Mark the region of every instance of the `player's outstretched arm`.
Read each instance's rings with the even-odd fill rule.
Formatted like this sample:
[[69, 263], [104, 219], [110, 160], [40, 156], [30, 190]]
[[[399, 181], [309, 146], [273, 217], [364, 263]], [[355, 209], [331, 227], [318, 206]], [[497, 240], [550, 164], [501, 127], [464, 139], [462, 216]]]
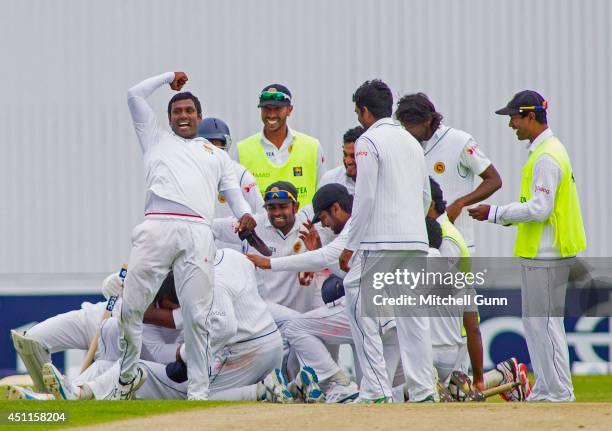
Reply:
[[147, 79], [137, 84], [129, 89], [127, 95], [128, 105], [134, 126], [137, 135], [143, 151], [144, 152], [155, 143], [159, 129], [156, 116], [154, 112], [146, 100], [153, 92], [163, 85], [168, 84], [173, 88], [182, 88], [187, 79], [183, 72], [167, 72]]

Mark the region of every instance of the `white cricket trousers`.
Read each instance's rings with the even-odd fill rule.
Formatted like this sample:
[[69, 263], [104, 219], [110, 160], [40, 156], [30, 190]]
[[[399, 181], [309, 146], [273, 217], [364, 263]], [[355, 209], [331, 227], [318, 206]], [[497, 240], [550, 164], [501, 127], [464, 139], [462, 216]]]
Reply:
[[522, 317], [527, 345], [535, 377], [535, 382], [529, 400], [538, 401], [575, 401], [570, 369], [569, 354], [563, 318], [567, 285], [570, 269], [575, 260], [574, 258], [556, 260], [520, 259], [522, 274], [521, 292], [522, 296]]
[[81, 309], [71, 311], [54, 316], [34, 326], [27, 331], [26, 335], [40, 343], [52, 353], [73, 349], [88, 350], [91, 342], [96, 333], [106, 306], [106, 302], [101, 302], [94, 304], [87, 302], [82, 302]]
[[[341, 370], [328, 350], [328, 346], [338, 346], [342, 344], [353, 344], [353, 337], [344, 301], [333, 306], [322, 306], [296, 317], [285, 326], [284, 334], [291, 348], [295, 353], [301, 364], [312, 367], [315, 371], [321, 383]], [[394, 322], [390, 321], [386, 327], [381, 329], [382, 333], [381, 338], [383, 346], [383, 355], [385, 359], [387, 368], [387, 374], [392, 378], [399, 362], [399, 353]]]
[[[257, 383], [263, 380], [268, 373], [281, 366], [283, 350], [280, 332], [277, 330], [252, 340], [227, 346], [214, 356], [210, 379], [210, 400], [257, 400]], [[187, 399], [187, 384], [174, 382], [166, 375], [166, 368], [164, 364], [140, 360], [139, 365], [147, 371], [148, 376], [144, 384], [134, 396], [138, 399]], [[75, 386], [86, 383], [92, 390], [96, 399], [106, 399], [111, 393], [119, 373], [119, 364], [106, 361], [97, 361], [98, 367], [91, 367], [72, 384]]]
[[129, 260], [128, 272], [125, 280], [121, 316], [122, 335], [121, 339], [120, 382], [130, 382], [136, 375], [137, 363], [141, 352], [144, 311], [153, 300], [168, 272], [172, 269], [177, 293], [184, 321], [184, 334], [188, 372], [188, 399], [208, 399], [210, 353], [209, 348], [209, 334], [206, 322], [212, 306], [214, 275], [213, 266], [215, 251], [213, 236], [209, 226], [202, 219], [196, 218], [155, 215], [146, 217], [144, 222], [135, 227], [132, 236], [132, 248]]
[[[365, 307], [362, 301], [362, 294], [367, 289], [374, 289], [363, 282], [375, 272], [394, 273], [398, 266], [398, 260], [401, 260], [400, 267], [415, 272], [421, 272], [426, 256], [425, 252], [408, 250], [400, 251], [380, 251], [358, 250], [351, 267], [344, 280], [348, 314], [358, 359], [363, 373], [360, 389], [360, 397], [370, 399], [392, 396], [391, 382], [388, 376], [383, 351], [383, 345], [379, 330], [379, 319], [372, 315], [373, 306]], [[404, 375], [408, 386], [410, 401], [421, 401], [434, 394], [433, 361], [429, 318], [417, 307], [394, 308], [396, 322], [397, 336]]]

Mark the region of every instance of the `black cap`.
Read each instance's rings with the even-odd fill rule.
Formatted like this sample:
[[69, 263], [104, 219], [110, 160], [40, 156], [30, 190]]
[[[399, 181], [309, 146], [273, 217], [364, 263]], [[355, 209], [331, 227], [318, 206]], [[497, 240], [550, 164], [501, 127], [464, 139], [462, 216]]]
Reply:
[[[266, 189], [264, 195], [264, 204], [297, 202], [298, 194], [297, 190], [295, 186], [289, 182], [283, 181], [278, 181], [269, 185]], [[270, 199], [266, 199], [266, 195], [270, 192], [274, 192], [276, 191], [284, 191], [288, 192], [292, 195], [294, 199], [288, 198], [282, 198], [274, 195], [270, 196]]]
[[547, 109], [547, 102], [540, 94], [532, 90], [525, 90], [515, 94], [511, 101], [505, 107], [495, 111], [496, 114], [501, 115], [516, 115], [525, 112], [529, 112]]
[[[261, 92], [258, 107], [260, 108], [266, 106], [279, 106], [279, 107], [291, 105], [291, 93], [287, 87], [283, 85], [279, 84], [271, 84], [263, 88]], [[287, 96], [284, 100], [276, 100], [272, 99], [266, 100], [262, 100], [263, 93], [281, 93]]]
[[312, 204], [314, 212], [314, 216], [312, 222], [315, 223], [319, 222], [319, 218], [321, 211], [327, 210], [332, 204], [339, 201], [343, 195], [347, 197], [350, 195], [346, 187], [338, 183], [330, 183], [319, 188], [313, 197]]

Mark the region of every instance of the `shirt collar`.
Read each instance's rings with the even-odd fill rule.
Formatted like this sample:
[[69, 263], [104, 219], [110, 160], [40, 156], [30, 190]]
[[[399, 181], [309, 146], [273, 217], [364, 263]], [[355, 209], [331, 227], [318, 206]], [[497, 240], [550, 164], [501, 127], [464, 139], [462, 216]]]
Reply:
[[170, 130], [170, 133], [175, 137], [185, 142], [192, 141], [204, 141], [209, 142], [204, 138], [199, 136], [189, 139], [184, 138], [178, 135], [172, 130]]
[[[294, 138], [294, 135], [292, 129], [288, 126], [287, 125], [288, 131], [288, 132], [286, 137], [284, 141], [279, 150], [281, 150], [290, 145]], [[276, 148], [276, 147], [272, 142], [267, 139], [262, 128], [260, 140], [263, 145], [267, 145], [272, 146]]]
[[395, 125], [399, 124], [398, 123], [390, 117], [386, 117], [378, 120], [370, 126], [370, 129], [377, 127], [384, 124]]
[[527, 149], [530, 154], [532, 152], [547, 139], [553, 137], [554, 135], [551, 129], [547, 128], [537, 136], [535, 140], [527, 145]]
[[431, 146], [438, 142], [445, 134], [445, 133], [451, 128], [440, 123], [440, 125], [429, 140], [422, 143], [422, 147], [426, 150]]

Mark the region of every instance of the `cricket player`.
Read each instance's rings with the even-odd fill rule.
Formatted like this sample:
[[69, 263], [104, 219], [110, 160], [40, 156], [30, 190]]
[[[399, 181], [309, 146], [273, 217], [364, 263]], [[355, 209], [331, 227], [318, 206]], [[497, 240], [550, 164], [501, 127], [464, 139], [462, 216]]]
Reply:
[[[409, 271], [421, 271], [429, 247], [425, 223], [425, 216], [430, 203], [429, 181], [423, 152], [418, 143], [408, 132], [391, 118], [393, 100], [391, 90], [380, 80], [366, 81], [353, 95], [358, 120], [367, 131], [356, 141], [355, 150], [358, 173], [356, 184], [351, 227], [347, 244], [339, 259], [340, 268], [348, 272], [344, 283], [352, 330], [358, 357], [364, 374], [360, 387], [360, 401], [368, 403], [392, 402], [391, 383], [387, 375], [377, 320], [372, 314], [378, 312], [371, 304], [364, 305], [361, 300], [362, 290], [373, 288], [360, 282], [376, 273], [395, 272], [399, 265]], [[417, 315], [420, 311], [415, 308], [395, 309], [398, 339], [404, 373], [408, 385], [410, 401], [434, 401], [434, 382], [429, 322], [427, 318]], [[409, 313], [409, 317], [397, 317], [401, 313]]]
[[[326, 304], [292, 319], [287, 325], [284, 332], [290, 345], [301, 362], [313, 368], [319, 378], [319, 384], [325, 391], [325, 398], [327, 403], [345, 403], [356, 399], [359, 393], [358, 387], [348, 378], [333, 359], [326, 346], [354, 343], [344, 297], [342, 280], [347, 274], [338, 267], [338, 259], [346, 244], [350, 228], [353, 197], [344, 185], [336, 183], [323, 185], [316, 193], [313, 200], [314, 217], [312, 223], [306, 222], [307, 231], [302, 231], [302, 240], [312, 250], [302, 254], [268, 259], [255, 254], [248, 254], [249, 259], [261, 268], [273, 271], [319, 271], [325, 268], [330, 268], [334, 275], [323, 284], [322, 295]], [[389, 376], [394, 376], [399, 360], [399, 354], [393, 318], [381, 318], [379, 324]], [[320, 221], [323, 227], [331, 229], [337, 236], [334, 241], [323, 246], [313, 225]]]
[[365, 130], [361, 126], [357, 126], [346, 131], [343, 137], [343, 143], [342, 147], [343, 153], [343, 164], [326, 172], [322, 177], [319, 184], [319, 188], [326, 184], [337, 183], [341, 184], [346, 187], [350, 194], [353, 195], [355, 190], [355, 184], [357, 173], [357, 169], [355, 161], [355, 142]]
[[210, 225], [214, 212], [214, 201], [221, 192], [239, 221], [238, 231], [254, 228], [256, 223], [241, 192], [230, 160], [227, 154], [204, 139], [197, 137], [198, 126], [202, 119], [202, 110], [199, 100], [189, 92], [176, 94], [168, 103], [168, 117], [172, 133], [162, 129], [146, 98], [163, 85], [169, 84], [171, 89], [179, 91], [188, 80], [184, 72], [170, 72], [147, 79], [128, 90], [128, 103], [134, 126], [144, 158], [145, 186], [145, 220], [133, 230], [128, 272], [125, 282], [121, 321], [123, 335], [121, 340], [122, 356], [120, 377], [111, 399], [129, 399], [146, 374], [137, 364], [141, 349], [142, 315], [169, 271], [173, 269], [177, 294], [181, 304], [185, 330], [186, 360], [189, 366], [188, 399], [208, 399], [208, 375], [210, 356], [209, 335], [205, 322], [211, 309], [213, 285], [213, 266], [215, 247]]
[[567, 150], [547, 125], [547, 102], [537, 91], [525, 90], [514, 95], [506, 107], [497, 110], [496, 114], [510, 116], [509, 127], [516, 131], [518, 140], [528, 140], [528, 157], [523, 167], [519, 201], [500, 206], [492, 205], [481, 205], [468, 211], [477, 220], [506, 225], [515, 224], [517, 228], [514, 255], [520, 258], [522, 273], [521, 285], [523, 322], [528, 349], [536, 380], [529, 401], [575, 401], [570, 369], [569, 354], [563, 321], [564, 317], [565, 297], [570, 268], [576, 255], [586, 248], [586, 239], [574, 174]]
[[[298, 211], [299, 207], [296, 196], [297, 190], [291, 183], [281, 181], [270, 184], [264, 194], [264, 202], [267, 213], [254, 215], [258, 225], [255, 231], [264, 242], [269, 245], [273, 257], [287, 256], [303, 253], [306, 249], [299, 235], [301, 226], [307, 219], [305, 215]], [[281, 330], [291, 318], [322, 304], [319, 296], [312, 286], [304, 287], [299, 284], [297, 272], [291, 271], [284, 271], [275, 273], [258, 271], [258, 284], [260, 295], [267, 302], [275, 321]], [[236, 220], [232, 218], [215, 219], [213, 223], [213, 230], [216, 240], [235, 242], [240, 240], [234, 233], [234, 224]]]
[[[84, 302], [79, 309], [56, 315], [35, 325], [23, 334], [12, 330], [11, 335], [15, 349], [24, 363], [38, 391], [45, 392], [45, 387], [42, 381], [41, 369], [44, 363], [51, 361], [51, 354], [71, 349], [87, 351], [102, 322], [102, 318], [107, 302], [92, 303]], [[178, 300], [172, 300], [177, 294], [170, 292], [167, 278], [163, 283], [153, 302], [146, 310], [143, 317], [143, 346], [140, 357], [149, 360], [169, 363], [175, 352], [163, 347], [166, 343], [182, 341], [182, 335], [171, 329], [158, 326], [157, 316], [165, 312], [181, 316], [175, 310], [178, 305]], [[102, 284], [102, 294], [107, 299], [112, 296], [118, 297], [111, 315], [115, 320], [120, 313], [123, 284], [116, 272], [106, 278]], [[103, 345], [98, 344], [98, 349], [95, 353], [94, 361], [101, 357]]]
[[[422, 145], [426, 160], [429, 175], [439, 183], [449, 203], [446, 212], [449, 219], [459, 230], [467, 242], [471, 256], [475, 253], [473, 221], [463, 209], [482, 201], [502, 187], [502, 181], [500, 175], [472, 136], [461, 130], [442, 124], [443, 115], [436, 111], [434, 105], [424, 93], [405, 95], [398, 102], [395, 116], [401, 123]], [[483, 181], [475, 188], [474, 184], [476, 175]]]
[[[291, 402], [292, 398], [286, 387], [286, 383], [279, 369], [283, 354], [281, 337], [265, 304], [258, 294], [254, 267], [242, 254], [230, 249], [217, 250], [215, 261], [215, 292], [212, 311], [209, 316], [212, 337], [211, 344], [214, 359], [211, 371], [210, 398], [228, 400], [264, 400], [278, 402]], [[112, 366], [89, 370], [72, 383], [68, 381], [53, 367], [45, 366], [45, 381], [56, 398], [75, 399], [90, 394], [96, 399], [108, 399], [119, 372], [119, 363], [111, 362]], [[187, 399], [186, 377], [188, 368], [180, 358], [185, 352], [184, 345], [177, 350], [177, 361], [169, 365], [148, 361], [138, 363], [147, 370], [148, 377], [135, 396], [140, 399]], [[103, 344], [113, 344], [113, 335], [107, 331], [104, 335]]]

